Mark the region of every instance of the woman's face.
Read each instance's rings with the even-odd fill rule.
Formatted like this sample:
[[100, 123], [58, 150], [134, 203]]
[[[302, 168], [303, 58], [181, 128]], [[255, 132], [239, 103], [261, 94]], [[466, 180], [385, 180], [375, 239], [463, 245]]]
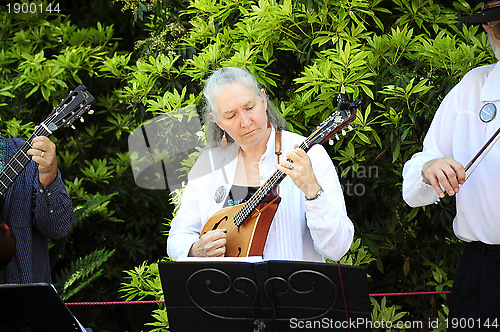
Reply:
[[231, 83], [222, 89], [214, 101], [214, 105], [217, 111], [217, 116], [210, 114], [211, 118], [214, 119], [219, 127], [232, 137], [235, 142], [244, 150], [257, 144], [263, 139], [267, 139], [271, 130], [267, 125], [268, 121], [266, 112], [267, 108], [267, 102], [264, 90], [261, 90], [262, 95], [260, 96], [244, 85], [237, 83]]

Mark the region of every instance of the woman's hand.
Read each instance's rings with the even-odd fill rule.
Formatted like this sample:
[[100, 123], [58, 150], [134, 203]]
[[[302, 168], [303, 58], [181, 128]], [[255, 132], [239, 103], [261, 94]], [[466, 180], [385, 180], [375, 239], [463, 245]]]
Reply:
[[198, 241], [194, 243], [190, 249], [188, 256], [201, 257], [224, 257], [226, 249], [226, 235], [225, 230], [221, 229], [218, 229], [209, 231], [202, 235]]
[[290, 151], [286, 156], [286, 160], [282, 161], [281, 164], [277, 164], [275, 165], [277, 169], [290, 176], [297, 187], [305, 194], [306, 198], [313, 198], [321, 188], [314, 174], [311, 162], [309, 157], [305, 151], [296, 145], [294, 150]]

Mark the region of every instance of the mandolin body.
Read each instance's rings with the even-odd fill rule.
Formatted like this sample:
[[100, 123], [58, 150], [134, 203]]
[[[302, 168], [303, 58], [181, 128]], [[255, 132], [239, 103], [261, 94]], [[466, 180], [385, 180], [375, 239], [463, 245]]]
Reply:
[[241, 204], [224, 208], [215, 213], [206, 223], [203, 228], [200, 236], [211, 230], [222, 229], [227, 230], [226, 239], [226, 248], [225, 257], [232, 257], [262, 256], [264, 247], [267, 237], [268, 231], [281, 199], [278, 195], [273, 197], [267, 197], [264, 201], [260, 203], [244, 222], [240, 226], [236, 226], [234, 217], [245, 204]]

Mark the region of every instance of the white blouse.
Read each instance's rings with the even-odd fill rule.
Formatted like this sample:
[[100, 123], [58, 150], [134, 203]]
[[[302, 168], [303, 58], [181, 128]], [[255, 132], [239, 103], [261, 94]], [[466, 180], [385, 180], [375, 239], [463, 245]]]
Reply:
[[[270, 228], [263, 253], [263, 259], [319, 261], [324, 261], [324, 256], [333, 260], [339, 260], [349, 249], [353, 239], [354, 227], [347, 215], [343, 195], [334, 165], [326, 150], [320, 145], [315, 145], [308, 152], [315, 175], [324, 192], [320, 197], [312, 201], [306, 201], [304, 195], [288, 176], [279, 184], [279, 194], [282, 199], [279, 205]], [[181, 205], [177, 214], [172, 221], [167, 241], [167, 251], [171, 259], [175, 260], [186, 257], [193, 243], [197, 241], [202, 228], [208, 219], [216, 212], [222, 208], [226, 197], [230, 190], [235, 176], [239, 147], [234, 143], [225, 148], [216, 148], [205, 151], [199, 158], [189, 173], [188, 182], [183, 194]], [[270, 176], [276, 171], [275, 132], [273, 128], [266, 150], [259, 162], [260, 184], [263, 185]], [[282, 131], [282, 158], [298, 144], [302, 143], [305, 138], [294, 133]]]
[[[479, 116], [482, 106], [492, 102], [500, 113], [500, 65], [494, 64], [476, 68], [467, 73], [461, 81], [446, 96], [437, 111], [425, 138], [422, 152], [416, 154], [405, 165], [403, 171], [403, 198], [412, 207], [428, 205], [437, 201], [438, 196], [433, 188], [423, 182], [422, 167], [425, 163], [435, 158], [452, 157], [465, 167], [500, 126], [500, 115], [496, 115], [490, 122], [483, 122]], [[500, 184], [500, 144], [496, 144], [480, 163], [476, 162], [465, 175], [470, 177], [461, 187], [459, 192], [456, 196], [457, 213], [453, 223], [454, 231], [458, 238], [465, 241], [479, 241], [490, 244], [500, 244], [500, 212], [494, 209], [500, 206], [500, 196], [494, 193], [496, 186]]]

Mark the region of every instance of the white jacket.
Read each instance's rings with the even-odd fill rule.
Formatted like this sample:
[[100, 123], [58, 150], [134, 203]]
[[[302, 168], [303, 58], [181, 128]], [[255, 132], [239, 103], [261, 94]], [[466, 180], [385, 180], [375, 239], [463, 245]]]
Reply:
[[[286, 177], [279, 186], [279, 192], [282, 199], [271, 225], [263, 254], [263, 259], [319, 261], [324, 261], [323, 256], [338, 261], [349, 249], [353, 239], [354, 227], [347, 215], [343, 195], [332, 160], [321, 145], [315, 145], [308, 152], [316, 178], [325, 192], [316, 200], [306, 201], [303, 192], [296, 187], [290, 177]], [[187, 256], [192, 244], [198, 240], [200, 232], [206, 222], [212, 215], [223, 207], [225, 198], [216, 199], [217, 193], [229, 194], [235, 175], [239, 147], [235, 144], [231, 144], [227, 147], [207, 150], [201, 155], [189, 173], [188, 182], [182, 197], [182, 202], [177, 215], [172, 221], [167, 243], [168, 255], [174, 260]], [[274, 128], [267, 144], [267, 148], [259, 163], [260, 180], [261, 185], [276, 171], [275, 134]], [[298, 144], [302, 143], [306, 138], [293, 133], [282, 131], [282, 158]]]
[[[437, 111], [432, 122], [424, 141], [423, 151], [414, 155], [405, 165], [403, 171], [403, 198], [412, 207], [427, 205], [437, 201], [438, 196], [433, 188], [423, 182], [422, 167], [425, 163], [433, 159], [444, 157], [452, 157], [465, 167], [500, 126], [500, 113], [491, 121], [486, 123], [479, 118], [480, 111], [486, 103], [493, 103], [500, 112], [500, 66], [496, 64], [479, 67], [468, 72], [460, 82], [446, 96]], [[496, 208], [500, 207], [500, 196], [496, 192], [496, 186], [500, 186], [500, 144], [496, 144], [480, 163], [475, 163], [465, 176], [471, 175], [461, 187], [459, 192], [456, 196], [456, 206], [457, 212], [453, 225], [456, 236], [465, 241], [479, 241], [489, 244], [500, 244], [500, 213]], [[477, 169], [471, 173], [477, 164]]]

